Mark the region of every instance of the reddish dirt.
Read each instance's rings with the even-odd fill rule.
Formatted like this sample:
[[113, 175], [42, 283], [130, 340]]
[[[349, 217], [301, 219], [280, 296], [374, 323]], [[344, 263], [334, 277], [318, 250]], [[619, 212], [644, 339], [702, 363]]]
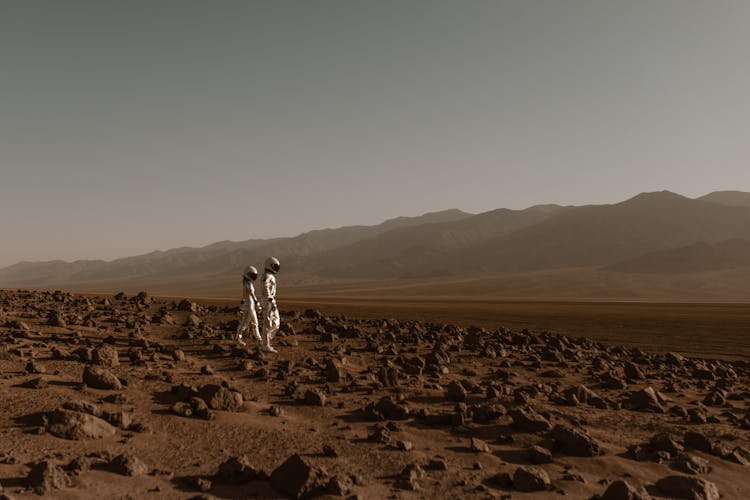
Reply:
[[[52, 498], [194, 498], [202, 495], [221, 498], [286, 497], [277, 484], [264, 478], [294, 453], [325, 470], [325, 482], [336, 476], [346, 487], [346, 494], [367, 498], [559, 498], [588, 498], [603, 494], [611, 482], [623, 479], [657, 497], [667, 497], [655, 484], [666, 475], [689, 475], [678, 470], [684, 454], [706, 459], [711, 470], [695, 476], [715, 484], [723, 498], [750, 498], [749, 466], [738, 462], [750, 461], [750, 366], [744, 361], [685, 359], [628, 347], [608, 347], [584, 338], [541, 333], [545, 329], [563, 332], [585, 322], [586, 306], [526, 304], [519, 308], [475, 305], [476, 322], [486, 329], [468, 328], [470, 309], [461, 304], [434, 306], [430, 317], [429, 305], [344, 302], [312, 304], [321, 311], [302, 314], [310, 303], [282, 301], [284, 329], [276, 341], [279, 354], [260, 354], [255, 348], [233, 349], [228, 338], [237, 317], [235, 303], [208, 301], [191, 304], [195, 312], [180, 310], [176, 300], [147, 297], [104, 298], [45, 292], [1, 292], [0, 297], [0, 401], [0, 485], [13, 498], [36, 497], [27, 479], [31, 464], [46, 459], [62, 466], [88, 455], [94, 466], [77, 474], [64, 468], [72, 484], [45, 493]], [[43, 416], [68, 402], [82, 400], [106, 410], [123, 410], [132, 416], [133, 425], [119, 427], [113, 436], [79, 441], [64, 439], [48, 433]], [[234, 411], [213, 410], [211, 421], [177, 415], [171, 409], [181, 398], [172, 391], [178, 385], [222, 384], [243, 396], [243, 404]], [[77, 349], [115, 347], [120, 364], [108, 369], [127, 384], [120, 390], [96, 390], [81, 383], [86, 362]], [[575, 456], [554, 432], [520, 428], [512, 412], [530, 407], [552, 425], [575, 429], [597, 445], [595, 456]], [[496, 475], [530, 464], [532, 444], [551, 449], [551, 462], [537, 465], [549, 475], [552, 484], [543, 491], [519, 492], [520, 483], [504, 484]], [[245, 453], [262, 478], [233, 485], [215, 476], [221, 463]], [[670, 453], [645, 444], [658, 432], [668, 432], [681, 448], [686, 431], [701, 433], [711, 445], [707, 450], [686, 449]], [[110, 459], [127, 451], [147, 464], [146, 474], [130, 477], [113, 472]], [[643, 411], [632, 405], [631, 393], [653, 386], [663, 414]], [[708, 308], [691, 316], [689, 306], [661, 325], [670, 339], [693, 318], [709, 316]], [[627, 316], [628, 306], [608, 305], [598, 310], [593, 324]], [[658, 316], [661, 306], [641, 309], [640, 318], [623, 321], [621, 336], [632, 322], [645, 325]], [[404, 414], [384, 416], [362, 409], [391, 396], [389, 407]], [[597, 400], [571, 399], [569, 389], [582, 384], [598, 394]], [[327, 397], [325, 407], [304, 402], [305, 391], [318, 390]], [[403, 470], [413, 463], [424, 469], [412, 483], [399, 477]], [[328, 379], [327, 364], [341, 363], [341, 380]], [[461, 383], [467, 393], [454, 398], [448, 389], [453, 381]], [[486, 441], [487, 451], [471, 451], [471, 437]], [[430, 470], [429, 461], [444, 458], [448, 470]], [[398, 376], [393, 385], [380, 375], [389, 366]], [[708, 420], [703, 424], [683, 414], [692, 409]], [[644, 346], [648, 331], [659, 331], [655, 324], [638, 333]], [[380, 430], [380, 443], [368, 438], [386, 425], [390, 432]], [[458, 310], [468, 311], [450, 323], [445, 320]], [[30, 359], [42, 373], [26, 373]], [[530, 327], [560, 321], [562, 328]], [[325, 444], [336, 450], [335, 458], [323, 454]], [[412, 450], [398, 449], [398, 441], [410, 441]], [[39, 377], [46, 382], [35, 388], [26, 385]], [[198, 316], [199, 324], [187, 325], [190, 313]], [[271, 407], [281, 409], [281, 416], [272, 416]], [[697, 329], [709, 331], [708, 320]]]
[[495, 328], [499, 325], [518, 330], [546, 331], [572, 336], [584, 336], [609, 344], [627, 344], [655, 351], [674, 351], [696, 356], [708, 356], [750, 360], [750, 303], [630, 302], [483, 300], [429, 300], [397, 299], [393, 300], [296, 298], [285, 300], [289, 307], [300, 309], [314, 307], [328, 314], [342, 314], [362, 318], [390, 317], [407, 320], [448, 322], [464, 326], [478, 325], [488, 328]]

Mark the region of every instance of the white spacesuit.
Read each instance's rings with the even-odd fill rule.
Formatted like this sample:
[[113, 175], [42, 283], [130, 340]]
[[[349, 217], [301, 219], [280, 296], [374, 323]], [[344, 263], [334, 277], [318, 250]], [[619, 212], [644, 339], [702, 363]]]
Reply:
[[261, 296], [260, 301], [262, 309], [263, 322], [262, 327], [263, 346], [262, 349], [267, 352], [277, 352], [271, 345], [271, 341], [280, 327], [280, 316], [276, 302], [276, 274], [280, 268], [280, 263], [278, 259], [274, 257], [269, 257], [265, 262], [265, 270], [261, 280]]
[[256, 297], [253, 282], [258, 277], [258, 272], [256, 268], [252, 266], [247, 266], [243, 273], [243, 298], [240, 310], [240, 319], [234, 341], [240, 345], [245, 346], [246, 344], [242, 338], [245, 330], [250, 329], [253, 335], [260, 344], [263, 345], [262, 338], [259, 332], [259, 327], [257, 313], [260, 309], [259, 303]]

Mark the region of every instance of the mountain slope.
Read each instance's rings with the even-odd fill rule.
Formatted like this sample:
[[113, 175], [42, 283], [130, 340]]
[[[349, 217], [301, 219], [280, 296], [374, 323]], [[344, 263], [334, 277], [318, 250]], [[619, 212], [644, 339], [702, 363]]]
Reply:
[[714, 244], [700, 242], [687, 246], [659, 252], [653, 252], [609, 266], [605, 270], [630, 273], [676, 274], [681, 273], [690, 273], [750, 267], [750, 240], [734, 239]]
[[568, 208], [555, 205], [541, 205], [522, 210], [498, 209], [458, 221], [435, 224], [426, 224], [410, 228], [399, 228], [381, 234], [374, 238], [362, 240], [319, 256], [315, 263], [323, 275], [351, 279], [367, 278], [372, 279], [401, 278], [413, 276], [454, 274], [455, 266], [443, 267], [444, 256], [465, 252], [470, 255], [475, 246], [493, 238], [510, 234], [518, 230], [538, 223]]
[[731, 206], [750, 207], [750, 193], [738, 191], [717, 191], [708, 194], [697, 199], [722, 205]]
[[522, 271], [574, 267], [607, 265], [646, 253], [684, 246], [700, 241], [712, 243], [735, 238], [750, 239], [750, 209], [742, 207], [730, 207], [688, 198], [668, 192], [642, 194], [618, 204], [577, 207], [561, 212], [535, 225], [487, 242], [474, 248], [475, 262], [469, 271]]
[[459, 210], [453, 209], [430, 213], [415, 217], [398, 217], [374, 226], [350, 226], [334, 229], [315, 230], [290, 238], [280, 238], [264, 240], [257, 239], [238, 242], [225, 241], [198, 248], [184, 247], [109, 261], [78, 261], [71, 263], [56, 261], [36, 263], [23, 262], [0, 270], [0, 286], [64, 286], [70, 283], [117, 282], [131, 282], [141, 279], [180, 279], [191, 276], [198, 280], [213, 275], [234, 275], [249, 262], [260, 263], [269, 255], [277, 255], [283, 258], [290, 258], [293, 270], [294, 259], [325, 251], [363, 239], [369, 238], [390, 230], [424, 224], [457, 221], [473, 216]]

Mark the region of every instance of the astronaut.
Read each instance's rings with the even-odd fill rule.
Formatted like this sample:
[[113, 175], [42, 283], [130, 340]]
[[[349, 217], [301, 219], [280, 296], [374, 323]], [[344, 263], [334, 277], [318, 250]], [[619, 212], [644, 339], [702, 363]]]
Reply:
[[275, 298], [276, 296], [276, 275], [280, 268], [280, 263], [278, 259], [274, 257], [269, 257], [265, 262], [264, 268], [265, 268], [261, 281], [261, 296], [260, 301], [262, 309], [262, 350], [265, 352], [277, 352], [271, 345], [271, 341], [279, 329], [280, 325], [280, 316]]
[[240, 319], [234, 340], [238, 345], [245, 346], [248, 344], [242, 338], [244, 332], [249, 328], [260, 345], [264, 345], [259, 330], [257, 313], [261, 311], [259, 302], [256, 297], [253, 282], [257, 279], [258, 273], [257, 269], [252, 266], [247, 266], [244, 270], [242, 275], [243, 293], [243, 297], [240, 312]]

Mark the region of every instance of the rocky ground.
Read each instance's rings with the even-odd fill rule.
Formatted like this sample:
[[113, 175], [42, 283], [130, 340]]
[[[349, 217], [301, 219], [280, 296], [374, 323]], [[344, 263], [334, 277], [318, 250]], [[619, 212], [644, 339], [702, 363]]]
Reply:
[[0, 292], [0, 497], [109, 498], [277, 498], [320, 495], [366, 498], [595, 498], [611, 500], [657, 498], [750, 499], [750, 366], [749, 362], [687, 358], [675, 353], [657, 354], [540, 332], [462, 328], [446, 324], [324, 316], [314, 310], [285, 311], [276, 354], [260, 354], [256, 348], [236, 349], [228, 339], [237, 322], [237, 307], [162, 300], [142, 293], [135, 296], [89, 297], [57, 292], [5, 292]]

